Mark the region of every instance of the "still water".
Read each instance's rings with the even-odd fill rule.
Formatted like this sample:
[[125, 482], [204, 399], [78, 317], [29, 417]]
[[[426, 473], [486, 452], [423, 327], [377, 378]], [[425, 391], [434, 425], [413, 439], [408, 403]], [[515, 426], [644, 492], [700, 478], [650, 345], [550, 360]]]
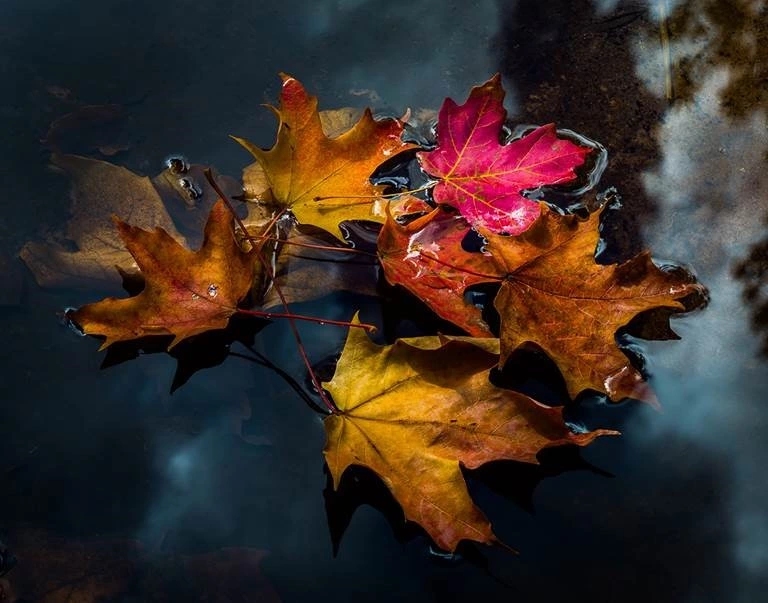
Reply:
[[[0, 601], [66, 601], [65, 585], [84, 585], [94, 573], [126, 585], [76, 600], [145, 601], [452, 601], [487, 600], [617, 602], [752, 602], [764, 600], [768, 582], [766, 354], [768, 350], [768, 169], [768, 5], [759, 0], [501, 0], [385, 2], [381, 0], [121, 2], [4, 1], [0, 7], [0, 148], [4, 208], [0, 220], [0, 326], [5, 341], [0, 372], [0, 533], [17, 564], [0, 582]], [[79, 337], [59, 322], [58, 311], [101, 298], [105, 291], [40, 287], [17, 256], [26, 241], [43, 239], [68, 219], [69, 182], [49, 169], [44, 139], [51, 121], [85, 105], [121, 104], [127, 113], [108, 142], [121, 148], [110, 160], [141, 174], [156, 175], [172, 152], [236, 177], [250, 159], [226, 135], [237, 133], [266, 148], [274, 139], [274, 117], [260, 106], [278, 97], [280, 70], [296, 75], [326, 108], [369, 105], [385, 113], [437, 108], [447, 95], [461, 102], [471, 86], [502, 72], [511, 124], [555, 122], [605, 145], [610, 160], [598, 188], [617, 187], [624, 204], [602, 230], [611, 254], [620, 259], [649, 246], [656, 258], [687, 264], [711, 291], [708, 308], [672, 321], [682, 341], [638, 342], [664, 411], [633, 403], [609, 406], [586, 400], [582, 414], [589, 425], [621, 429], [624, 437], [599, 440], [580, 454], [549, 454], [540, 469], [506, 464], [469, 475], [471, 491], [503, 540], [521, 552], [469, 547], [458, 560], [435, 556], [420, 531], [403, 525], [397, 507], [369, 474], [354, 475], [343, 498], [325, 492], [322, 422], [277, 374], [247, 359], [248, 351], [236, 343], [226, 361], [196, 373], [171, 395], [177, 359], [155, 352], [103, 369], [97, 341]], [[285, 324], [273, 323], [257, 334], [255, 346], [302, 384], [306, 374]], [[307, 311], [344, 321], [360, 306], [374, 317], [381, 310], [372, 299], [341, 294], [314, 304]], [[302, 326], [311, 359], [333, 358], [345, 338], [342, 328]]]

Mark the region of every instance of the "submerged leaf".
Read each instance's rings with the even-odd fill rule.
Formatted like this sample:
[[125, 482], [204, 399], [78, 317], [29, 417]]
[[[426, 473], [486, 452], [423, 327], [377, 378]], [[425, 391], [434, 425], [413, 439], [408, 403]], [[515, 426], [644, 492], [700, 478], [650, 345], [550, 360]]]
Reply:
[[536, 464], [536, 454], [544, 448], [566, 444], [587, 445], [600, 435], [616, 433], [604, 430], [575, 434], [563, 422], [562, 409], [544, 406], [522, 394], [493, 386], [488, 379], [488, 370], [498, 363], [498, 339], [427, 337], [399, 340], [391, 346], [377, 346], [359, 329], [351, 329], [333, 379], [325, 385], [340, 411], [324, 420], [327, 437], [324, 454], [337, 488], [346, 467], [357, 464], [373, 470], [384, 482], [405, 511], [406, 518], [419, 523], [442, 549], [453, 551], [462, 539], [488, 543], [496, 542], [489, 521], [473, 503], [461, 473], [461, 467], [476, 468], [493, 460], [507, 459]]
[[[361, 220], [384, 221], [383, 200], [378, 198], [384, 187], [372, 185], [369, 178], [378, 166], [398, 153], [416, 147], [400, 140], [403, 125], [396, 119], [375, 120], [368, 108], [352, 128], [331, 139], [324, 131], [315, 97], [308, 95], [302, 85], [294, 78], [283, 74], [280, 108], [274, 110], [280, 120], [276, 141], [273, 147], [266, 151], [241, 138], [234, 138], [254, 155], [264, 170], [271, 198], [276, 205], [290, 209], [300, 222], [315, 225], [343, 240], [339, 223], [348, 220]], [[266, 188], [257, 171], [253, 170], [245, 188], [262, 201], [267, 201]]]
[[118, 288], [122, 279], [116, 268], [125, 272], [135, 271], [134, 259], [124, 246], [116, 229], [110, 219], [113, 214], [119, 214], [137, 226], [148, 228], [155, 227], [162, 228], [175, 238], [184, 240], [177, 231], [159, 193], [149, 178], [140, 176], [122, 167], [102, 161], [74, 155], [53, 154], [51, 158], [52, 165], [70, 175], [72, 179], [72, 218], [67, 225], [63, 238], [75, 244], [77, 249], [73, 250], [54, 240], [44, 243], [29, 241], [19, 253], [40, 285], [46, 287], [64, 286], [90, 288], [94, 286], [102, 287], [106, 284]]
[[521, 195], [522, 190], [568, 182], [576, 177], [574, 169], [582, 164], [590, 149], [557, 137], [554, 124], [544, 125], [508, 144], [500, 144], [500, 138], [506, 114], [503, 104], [504, 93], [498, 74], [483, 85], [473, 88], [466, 103], [460, 106], [450, 99], [446, 99], [440, 111], [437, 127], [438, 146], [432, 151], [417, 153], [424, 171], [440, 179], [434, 188], [434, 201], [456, 207], [472, 226], [479, 226], [497, 233], [518, 234], [526, 230], [539, 216], [539, 204]]
[[0, 594], [3, 600], [12, 603], [30, 601], [45, 603], [97, 603], [107, 600], [113, 600], [128, 591], [137, 574], [140, 561], [141, 549], [139, 542], [128, 540], [69, 540], [53, 536], [41, 531], [16, 529], [14, 541], [14, 551], [20, 563], [7, 577], [8, 591], [3, 588], [4, 580], [0, 580]]
[[262, 306], [267, 309], [283, 304], [275, 289], [279, 287], [285, 301], [290, 304], [314, 300], [337, 292], [351, 292], [361, 295], [376, 296], [377, 264], [375, 253], [366, 254], [341, 243], [326, 231], [306, 225], [293, 225], [285, 241], [280, 242], [274, 268], [274, 283], [266, 292]]
[[254, 279], [255, 253], [242, 251], [235, 238], [232, 217], [223, 201], [219, 201], [211, 210], [201, 248], [195, 252], [186, 249], [164, 230], [147, 231], [115, 219], [119, 234], [141, 270], [145, 280], [145, 289], [136, 296], [122, 299], [110, 298], [84, 306], [69, 315], [88, 334], [105, 336], [102, 349], [115, 342], [129, 340], [149, 335], [174, 335], [171, 346], [188, 337], [208, 330], [224, 328], [240, 302], [246, 297]]

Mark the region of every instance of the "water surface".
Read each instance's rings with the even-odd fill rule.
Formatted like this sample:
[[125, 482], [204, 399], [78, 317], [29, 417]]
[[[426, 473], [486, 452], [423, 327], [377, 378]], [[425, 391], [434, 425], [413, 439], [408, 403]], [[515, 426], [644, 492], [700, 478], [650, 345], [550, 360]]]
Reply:
[[[87, 542], [141, 541], [144, 573], [120, 601], [159, 600], [153, 575], [179, 556], [201, 555], [229, 547], [251, 547], [269, 553], [259, 565], [265, 582], [281, 600], [458, 601], [471, 600], [586, 601], [755, 602], [768, 587], [768, 524], [764, 467], [768, 460], [766, 392], [768, 157], [765, 2], [742, 0], [633, 1], [621, 0], [390, 2], [375, 0], [156, 3], [83, 0], [77, 4], [8, 0], [0, 6], [0, 122], [4, 210], [0, 222], [0, 262], [5, 277], [0, 318], [5, 340], [0, 382], [0, 529], [19, 562], [2, 581], [8, 601], [14, 580], [40, 561], [28, 551]], [[437, 107], [446, 95], [462, 102], [471, 86], [500, 71], [504, 77], [511, 123], [556, 123], [603, 143], [610, 155], [599, 189], [616, 186], [624, 205], [603, 226], [610, 255], [617, 260], [650, 246], [656, 258], [688, 264], [711, 291], [707, 309], [673, 321], [682, 341], [640, 342], [664, 412], [631, 403], [612, 406], [585, 401], [589, 424], [621, 429], [625, 437], [600, 440], [582, 452], [583, 463], [568, 453], [546, 457], [543, 469], [494, 466], [470, 477], [472, 493], [491, 519], [498, 535], [522, 554], [480, 547], [466, 552], [464, 561], [446, 562], [431, 555], [427, 538], [403, 525], [391, 500], [371, 477], [361, 473], [343, 501], [324, 499], [322, 422], [275, 373], [237, 356], [196, 374], [172, 395], [168, 392], [178, 363], [166, 354], [148, 354], [103, 370], [97, 340], [79, 338], [57, 320], [56, 312], [100, 298], [101, 291], [40, 288], [16, 256], [25, 242], [43, 238], [68, 218], [68, 181], [47, 169], [48, 153], [41, 143], [52, 120], [84, 104], [125, 104], [130, 124], [116, 135], [131, 148], [110, 159], [142, 174], [155, 175], [171, 152], [236, 176], [249, 159], [226, 135], [236, 133], [267, 147], [274, 138], [274, 119], [260, 104], [276, 101], [281, 70], [297, 76], [326, 108], [371, 105], [384, 112]], [[305, 374], [286, 326], [275, 323], [256, 336], [256, 346], [303, 384]], [[345, 332], [313, 325], [302, 327], [311, 357], [318, 361], [338, 352]], [[362, 304], [374, 317], [379, 310], [372, 301], [341, 295], [313, 305], [311, 311], [343, 320]]]

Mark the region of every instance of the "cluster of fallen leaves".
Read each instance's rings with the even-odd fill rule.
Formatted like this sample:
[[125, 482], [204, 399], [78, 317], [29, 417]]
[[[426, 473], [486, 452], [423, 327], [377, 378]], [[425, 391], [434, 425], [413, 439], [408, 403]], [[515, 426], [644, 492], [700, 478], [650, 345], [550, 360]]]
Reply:
[[[568, 213], [546, 203], [548, 186], [576, 184], [589, 166], [592, 148], [546, 124], [513, 138], [505, 127], [504, 93], [498, 76], [473, 89], [464, 105], [446, 99], [436, 121], [436, 139], [429, 145], [412, 142], [408, 113], [400, 119], [374, 117], [370, 110], [318, 111], [317, 102], [295, 78], [283, 76], [276, 142], [267, 151], [241, 138], [236, 138], [257, 160], [245, 169], [236, 203], [230, 199], [233, 183], [218, 177], [225, 198], [220, 200], [194, 169], [178, 161], [152, 181], [100, 161], [55, 154], [52, 163], [74, 175], [74, 201], [96, 208], [86, 220], [77, 210], [65, 236], [73, 245], [29, 243], [21, 254], [42, 285], [104, 279], [105, 265], [142, 282], [139, 294], [126, 298], [107, 298], [68, 313], [86, 334], [104, 337], [104, 348], [118, 342], [158, 335], [169, 337], [169, 346], [204, 332], [224, 328], [234, 314], [270, 316], [279, 311], [295, 323], [287, 304], [316, 298], [342, 288], [375, 295], [374, 271], [378, 268], [390, 285], [404, 288], [445, 321], [464, 331], [467, 336], [428, 335], [376, 345], [355, 317], [332, 379], [317, 394], [327, 405], [325, 457], [336, 486], [349, 465], [367, 466], [383, 480], [409, 519], [420, 524], [439, 547], [452, 552], [460, 541], [497, 542], [488, 520], [471, 499], [461, 472], [501, 458], [534, 464], [543, 448], [571, 444], [583, 447], [610, 430], [573, 431], [565, 421], [562, 407], [546, 406], [521, 393], [491, 384], [489, 373], [505, 366], [516, 350], [533, 344], [558, 365], [571, 398], [590, 390], [615, 401], [631, 398], [657, 403], [638, 369], [617, 344], [617, 333], [645, 311], [662, 308], [665, 316], [691, 308], [684, 302], [703, 295], [703, 288], [685, 271], [657, 266], [646, 252], [617, 265], [597, 262], [602, 207]], [[189, 251], [195, 228], [180, 233], [158, 199], [190, 200], [202, 202], [208, 215], [198, 251]], [[371, 177], [391, 166], [417, 163], [424, 184], [385, 185]], [[379, 229], [374, 257], [349, 244], [350, 231], [365, 222]], [[490, 286], [493, 304], [474, 306], [470, 292], [479, 285]], [[117, 207], [122, 216], [110, 224], [97, 207]], [[121, 198], [118, 205], [101, 202], [114, 193]], [[660, 337], [674, 338], [668, 326], [657, 331]]]

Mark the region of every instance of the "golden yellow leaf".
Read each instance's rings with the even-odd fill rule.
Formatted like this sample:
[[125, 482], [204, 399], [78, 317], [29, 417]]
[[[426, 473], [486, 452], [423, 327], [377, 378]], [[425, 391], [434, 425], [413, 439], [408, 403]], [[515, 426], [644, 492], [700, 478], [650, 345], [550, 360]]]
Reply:
[[538, 452], [547, 447], [569, 444], [585, 446], [599, 436], [616, 433], [604, 429], [575, 434], [567, 428], [560, 408], [547, 407], [522, 394], [493, 386], [488, 379], [489, 370], [498, 363], [499, 340], [462, 337], [425, 337], [399, 340], [390, 346], [377, 346], [360, 329], [351, 329], [333, 379], [324, 385], [340, 411], [324, 419], [327, 438], [324, 454], [337, 488], [345, 468], [356, 464], [373, 470], [384, 482], [404, 510], [406, 518], [420, 524], [441, 549], [453, 551], [462, 539], [491, 543], [496, 540], [486, 516], [472, 503], [460, 467], [476, 468], [493, 460], [507, 459], [536, 464]]
[[[264, 171], [272, 200], [277, 205], [291, 210], [299, 222], [315, 225], [343, 240], [339, 223], [348, 220], [369, 220], [380, 222], [385, 221], [384, 200], [379, 198], [382, 187], [371, 184], [369, 177], [381, 164], [401, 152], [416, 147], [401, 140], [402, 123], [394, 119], [375, 120], [367, 108], [355, 125], [332, 139], [324, 132], [315, 97], [308, 95], [298, 80], [282, 74], [283, 84], [279, 109], [273, 108], [279, 120], [277, 139], [272, 149], [264, 150], [241, 138], [234, 138], [255, 156]], [[251, 171], [246, 187], [258, 198], [266, 201], [266, 190], [256, 170]], [[335, 122], [327, 125], [334, 128]]]

